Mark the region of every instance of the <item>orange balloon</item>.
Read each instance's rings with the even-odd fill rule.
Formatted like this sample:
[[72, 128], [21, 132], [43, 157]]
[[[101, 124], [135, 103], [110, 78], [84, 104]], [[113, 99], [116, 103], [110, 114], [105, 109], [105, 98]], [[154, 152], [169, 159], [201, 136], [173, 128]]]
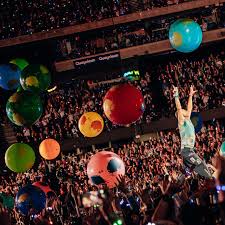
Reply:
[[48, 138], [48, 139], [43, 140], [40, 145], [39, 148], [39, 152], [42, 157], [47, 160], [52, 160], [56, 158], [60, 153], [60, 146], [58, 142], [56, 140]]

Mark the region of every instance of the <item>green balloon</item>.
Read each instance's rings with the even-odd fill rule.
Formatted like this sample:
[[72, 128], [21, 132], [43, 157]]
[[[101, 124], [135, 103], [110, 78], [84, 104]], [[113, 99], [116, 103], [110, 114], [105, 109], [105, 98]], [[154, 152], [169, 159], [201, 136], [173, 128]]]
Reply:
[[31, 92], [27, 91], [20, 91], [22, 92], [17, 92], [12, 95], [8, 100], [6, 106], [6, 111], [7, 115], [11, 122], [19, 126], [30, 126], [36, 122], [41, 116], [43, 111], [43, 107], [42, 105], [41, 98], [37, 95]]
[[7, 150], [5, 154], [5, 162], [7, 167], [11, 170], [18, 173], [20, 172], [24, 172], [30, 169], [33, 165], [35, 161], [35, 154], [33, 150], [29, 145], [22, 143], [14, 143], [16, 144], [12, 144]]
[[29, 65], [22, 71], [20, 79], [20, 82], [24, 90], [32, 91], [35, 92], [39, 92], [47, 90], [50, 85], [51, 81], [51, 76], [49, 71], [45, 66], [37, 64], [33, 64], [35, 65]]
[[16, 65], [17, 65], [21, 71], [26, 67], [29, 65], [28, 61], [24, 60], [26, 59], [18, 58], [14, 58], [16, 59], [13, 59], [9, 62]]

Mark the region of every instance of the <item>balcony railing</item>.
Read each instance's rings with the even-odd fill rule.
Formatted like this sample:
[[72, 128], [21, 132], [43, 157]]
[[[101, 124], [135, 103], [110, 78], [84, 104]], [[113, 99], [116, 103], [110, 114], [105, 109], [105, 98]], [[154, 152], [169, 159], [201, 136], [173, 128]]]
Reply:
[[76, 33], [83, 32], [90, 30], [98, 29], [117, 25], [139, 20], [143, 20], [149, 18], [165, 15], [176, 13], [184, 11], [191, 10], [212, 5], [217, 5], [225, 2], [225, 0], [192, 0], [194, 1], [186, 2], [182, 3], [165, 7], [151, 9], [143, 11], [137, 12], [122, 16], [105, 19], [98, 21], [77, 25], [70, 26], [63, 28], [55, 29], [48, 31], [40, 32], [28, 35], [25, 35], [13, 38], [2, 40], [0, 40], [0, 47], [3, 47], [16, 45], [26, 43], [43, 40], [58, 37], [60, 37]]

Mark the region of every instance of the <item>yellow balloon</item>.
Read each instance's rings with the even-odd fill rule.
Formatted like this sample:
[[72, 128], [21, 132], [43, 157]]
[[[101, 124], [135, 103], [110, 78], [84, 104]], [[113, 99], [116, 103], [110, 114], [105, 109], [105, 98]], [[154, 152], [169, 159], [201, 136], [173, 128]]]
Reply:
[[103, 119], [98, 113], [94, 112], [86, 112], [88, 113], [84, 113], [79, 120], [79, 124], [78, 124], [80, 132], [85, 136], [88, 137], [95, 137], [99, 135], [102, 131], [104, 127], [104, 123]]

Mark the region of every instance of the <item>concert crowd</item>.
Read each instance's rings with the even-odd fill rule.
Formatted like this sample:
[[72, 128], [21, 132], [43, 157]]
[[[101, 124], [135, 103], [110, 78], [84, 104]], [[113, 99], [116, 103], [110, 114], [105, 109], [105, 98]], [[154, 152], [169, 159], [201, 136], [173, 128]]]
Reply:
[[[175, 58], [158, 65], [148, 63], [144, 74], [139, 81], [131, 82], [141, 90], [145, 100], [145, 111], [141, 119], [136, 124], [147, 123], [161, 118], [174, 116], [175, 112], [175, 107], [171, 90], [172, 85], [179, 85], [181, 101], [184, 105], [187, 100], [188, 87], [193, 84], [198, 91], [193, 100], [195, 111], [202, 111], [222, 107], [225, 101], [224, 73], [225, 59], [225, 54], [223, 48], [219, 52], [198, 57], [185, 57], [179, 59]], [[53, 92], [47, 94], [45, 110], [40, 120], [30, 128], [25, 128], [15, 127], [16, 134], [18, 141], [22, 141], [36, 145], [46, 138], [50, 136], [60, 141], [69, 138], [77, 137], [81, 135], [78, 129], [78, 121], [81, 115], [87, 111], [95, 111], [103, 116], [105, 124], [105, 130], [113, 130], [116, 126], [106, 119], [103, 112], [102, 105], [103, 98], [106, 92], [113, 84], [110, 83], [98, 84], [96, 80], [96, 86], [88, 86], [87, 81], [81, 80], [75, 80], [74, 82], [60, 86]], [[159, 84], [160, 88], [155, 88], [155, 84]]]
[[67, 1], [59, 0], [55, 1], [47, 0], [37, 0], [33, 1], [21, 0], [7, 0], [1, 2], [0, 13], [0, 39], [4, 39], [11, 38], [23, 35], [32, 34], [38, 32], [42, 32], [73, 25], [97, 21], [108, 18], [122, 16], [133, 12], [145, 10], [149, 10], [153, 8], [167, 6], [184, 2], [187, 0], [154, 0], [150, 1], [146, 0], [145, 1], [135, 2], [124, 0], [119, 1], [109, 0], [100, 1], [96, 0], [71, 0]]
[[144, 21], [140, 21], [128, 24], [116, 26], [113, 28], [106, 30], [90, 31], [87, 33], [74, 34], [63, 38], [58, 40], [57, 51], [57, 60], [60, 61], [61, 60], [79, 58], [101, 53], [130, 47], [164, 40], [168, 38], [169, 28], [172, 23], [179, 18], [184, 18], [186, 17], [191, 18], [199, 24], [202, 28], [203, 32], [224, 27], [225, 23], [224, 15], [225, 5], [219, 6], [213, 6], [186, 14], [170, 15], [156, 18], [152, 18], [149, 20]]
[[[204, 224], [222, 224], [221, 219], [218, 215], [218, 209], [214, 206], [212, 201], [208, 199], [210, 194], [213, 195], [213, 191], [208, 192], [209, 181], [206, 183], [194, 175], [191, 175], [182, 186], [180, 191], [174, 191], [178, 187], [173, 186], [173, 193], [174, 197], [169, 204], [172, 209], [167, 212], [162, 212], [159, 217], [157, 206], [166, 190], [167, 185], [175, 185], [168, 181], [172, 179], [177, 181], [179, 174], [183, 173], [182, 160], [180, 154], [180, 138], [177, 130], [161, 131], [154, 137], [150, 137], [149, 140], [140, 142], [129, 142], [115, 146], [109, 150], [118, 154], [124, 161], [126, 168], [126, 174], [125, 179], [118, 180], [119, 184], [118, 189], [109, 191], [105, 190], [107, 197], [103, 199], [104, 205], [103, 209], [99, 206], [89, 208], [85, 208], [82, 204], [82, 195], [89, 191], [96, 191], [97, 188], [90, 185], [86, 172], [86, 167], [90, 158], [96, 151], [87, 153], [62, 155], [55, 161], [43, 161], [39, 164], [38, 169], [33, 169], [27, 173], [21, 174], [13, 174], [1, 176], [0, 182], [0, 191], [14, 197], [20, 187], [28, 183], [32, 183], [40, 180], [48, 184], [55, 193], [57, 197], [51, 196], [49, 198], [47, 211], [42, 213], [39, 218], [50, 218], [51, 224], [113, 224], [112, 220], [120, 219], [127, 225], [148, 225], [153, 221], [164, 220], [164, 222], [155, 224], [193, 224], [199, 225]], [[206, 123], [201, 132], [197, 135], [196, 144], [196, 152], [208, 163], [212, 164], [212, 158], [219, 150], [224, 137], [224, 121], [220, 120], [213, 120]], [[8, 209], [12, 216], [13, 224], [16, 224], [16, 220], [27, 224], [32, 223], [28, 222], [29, 218], [25, 218], [19, 214], [15, 209]], [[188, 217], [188, 213], [193, 213], [193, 218], [189, 218], [182, 222], [183, 219]], [[106, 217], [110, 218], [111, 223], [107, 223]], [[166, 211], [165, 206], [161, 206], [162, 210]], [[189, 204], [191, 200], [194, 201], [193, 205]], [[0, 210], [0, 219], [3, 213]], [[202, 223], [197, 223], [198, 219]]]

